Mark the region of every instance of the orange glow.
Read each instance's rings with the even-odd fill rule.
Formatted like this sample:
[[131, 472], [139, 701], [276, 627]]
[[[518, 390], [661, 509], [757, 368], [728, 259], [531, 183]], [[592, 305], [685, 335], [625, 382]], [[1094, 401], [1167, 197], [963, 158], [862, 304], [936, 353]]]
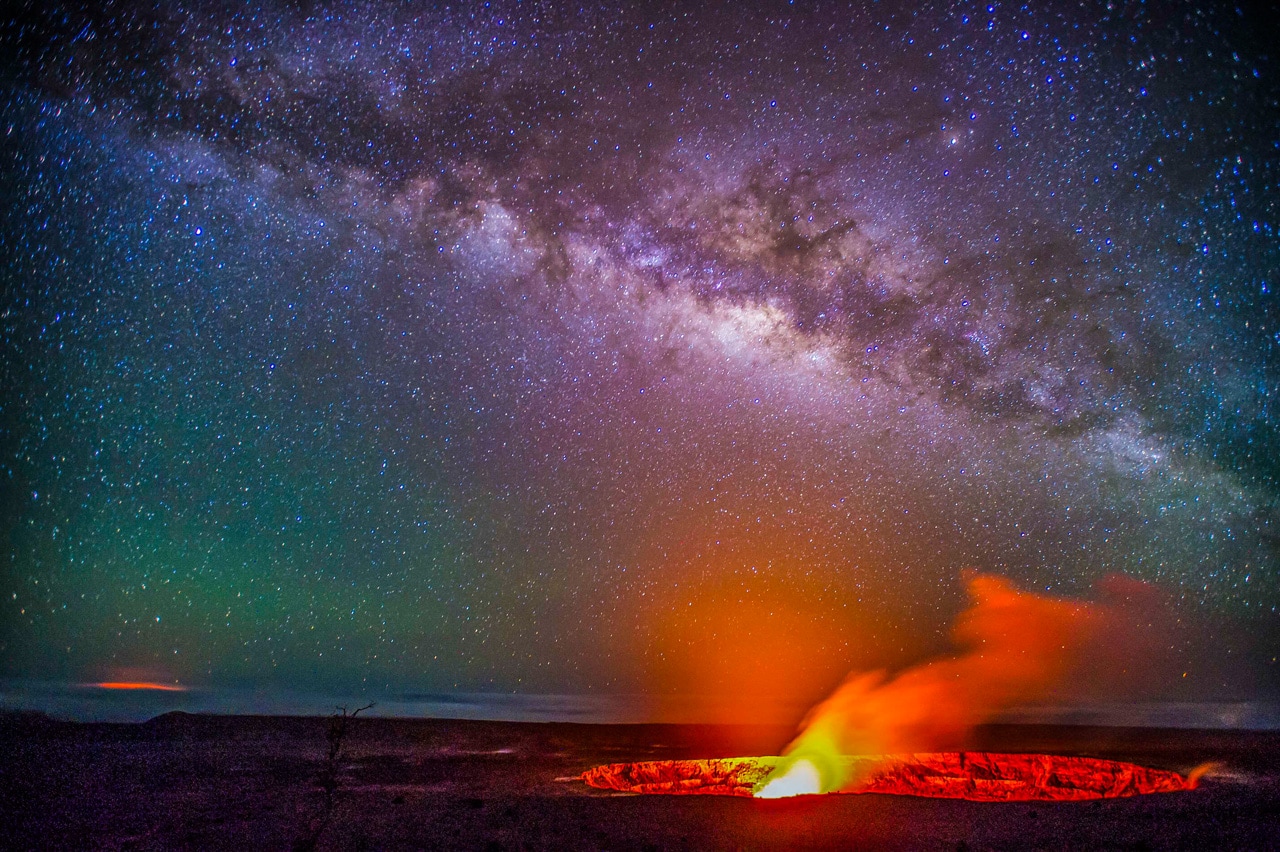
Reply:
[[852, 667], [879, 658], [891, 632], [886, 615], [870, 604], [850, 602], [850, 595], [832, 592], [827, 583], [836, 572], [816, 555], [805, 551], [806, 544], [784, 531], [761, 542], [731, 530], [707, 538], [705, 531], [694, 530], [671, 545], [665, 561], [672, 583], [646, 596], [639, 629], [626, 652], [644, 660], [648, 691], [663, 696], [680, 696], [684, 719], [727, 724], [793, 724]]
[[187, 691], [187, 687], [178, 685], [149, 682], [99, 682], [88, 685], [101, 689], [120, 690], [141, 690], [164, 691], [174, 691], [178, 692]]
[[690, 712], [699, 718], [720, 723], [795, 723], [807, 706], [817, 699], [844, 667], [829, 658], [841, 629], [817, 616], [796, 594], [766, 593], [761, 600], [726, 600], [720, 590], [703, 588], [690, 595], [690, 602], [672, 607], [660, 625], [651, 672], [664, 690], [687, 697]]

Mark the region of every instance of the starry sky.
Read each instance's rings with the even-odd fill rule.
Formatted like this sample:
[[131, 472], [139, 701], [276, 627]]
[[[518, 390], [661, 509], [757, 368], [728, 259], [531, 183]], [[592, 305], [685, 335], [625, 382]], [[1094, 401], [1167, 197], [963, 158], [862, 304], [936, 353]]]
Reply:
[[300, 687], [384, 693], [823, 695], [850, 669], [899, 668], [946, 649], [971, 567], [1045, 595], [1090, 598], [1108, 574], [1145, 582], [1160, 601], [1158, 655], [1144, 697], [1233, 701], [1280, 693], [1280, 80], [1271, 21], [1255, 8], [1181, 3], [727, 4], [202, 4], [118, 2], [93, 10], [32, 2], [0, 27], [0, 677], [78, 682], [133, 677], [205, 688]]

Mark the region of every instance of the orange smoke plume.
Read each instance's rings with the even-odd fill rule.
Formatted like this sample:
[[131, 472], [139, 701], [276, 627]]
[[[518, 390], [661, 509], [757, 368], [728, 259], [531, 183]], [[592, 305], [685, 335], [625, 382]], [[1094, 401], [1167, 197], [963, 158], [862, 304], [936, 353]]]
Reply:
[[956, 656], [931, 660], [890, 677], [881, 671], [851, 674], [835, 692], [808, 713], [798, 737], [787, 747], [790, 765], [812, 774], [806, 762], [815, 769], [823, 791], [838, 790], [850, 782], [847, 755], [877, 755], [930, 751], [958, 747], [972, 728], [1010, 707], [1046, 695], [1069, 674], [1092, 636], [1108, 633], [1105, 625], [1114, 619], [1107, 605], [1052, 598], [1018, 591], [1004, 578], [970, 573], [965, 576], [972, 606], [959, 617], [952, 636], [964, 651]]

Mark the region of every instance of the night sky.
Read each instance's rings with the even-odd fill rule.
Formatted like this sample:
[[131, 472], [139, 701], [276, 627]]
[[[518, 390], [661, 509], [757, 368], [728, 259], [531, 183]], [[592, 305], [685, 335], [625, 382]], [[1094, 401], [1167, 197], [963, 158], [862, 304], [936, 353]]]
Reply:
[[819, 697], [851, 669], [899, 668], [946, 649], [970, 566], [1045, 595], [1097, 598], [1096, 583], [1116, 572], [1151, 585], [1158, 651], [1139, 698], [1230, 701], [1276, 695], [1280, 684], [1280, 79], [1272, 21], [1254, 9], [1186, 4], [914, 4], [690, 6], [202, 4], [115, 3], [91, 12], [34, 2], [0, 29], [0, 678], [74, 683], [131, 677], [205, 688], [317, 689], [376, 696], [462, 692]]

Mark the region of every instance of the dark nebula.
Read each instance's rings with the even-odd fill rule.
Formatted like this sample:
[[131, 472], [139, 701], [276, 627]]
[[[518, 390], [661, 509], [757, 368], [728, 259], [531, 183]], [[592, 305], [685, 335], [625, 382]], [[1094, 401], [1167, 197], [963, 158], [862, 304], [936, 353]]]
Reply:
[[301, 688], [373, 695], [470, 692], [711, 695], [748, 707], [818, 698], [850, 669], [899, 668], [945, 648], [970, 566], [1043, 594], [1082, 597], [1112, 573], [1150, 584], [1162, 610], [1144, 620], [1150, 654], [1107, 699], [1236, 702], [1275, 697], [1280, 646], [1280, 80], [1272, 21], [1261, 8], [1195, 4], [778, 4], [573, 6], [561, 4], [192, 4], [121, 2], [95, 9], [27, 2], [0, 28], [0, 529], [0, 677], [21, 681], [159, 680], [199, 687]]

